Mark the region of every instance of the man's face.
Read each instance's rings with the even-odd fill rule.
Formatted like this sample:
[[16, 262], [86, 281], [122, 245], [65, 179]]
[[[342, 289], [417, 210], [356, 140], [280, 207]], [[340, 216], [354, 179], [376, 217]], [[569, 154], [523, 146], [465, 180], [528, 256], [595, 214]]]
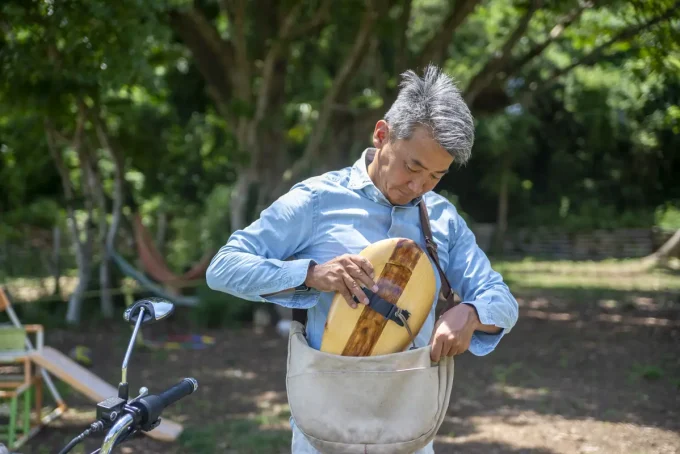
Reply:
[[374, 145], [378, 150], [371, 166], [375, 166], [371, 175], [378, 187], [393, 205], [403, 205], [433, 189], [446, 173], [453, 161], [453, 157], [432, 138], [430, 132], [424, 127], [417, 127], [409, 140], [403, 140], [389, 141], [389, 129], [386, 123], [382, 119], [376, 126], [373, 139]]

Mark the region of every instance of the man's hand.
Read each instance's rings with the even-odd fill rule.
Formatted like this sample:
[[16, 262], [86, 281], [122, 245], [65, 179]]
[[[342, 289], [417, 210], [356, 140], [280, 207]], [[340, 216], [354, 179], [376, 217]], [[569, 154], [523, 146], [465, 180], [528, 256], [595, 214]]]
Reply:
[[361, 287], [365, 287], [377, 292], [378, 288], [374, 281], [374, 270], [370, 262], [365, 258], [359, 255], [345, 254], [320, 265], [312, 264], [309, 269], [304, 285], [322, 291], [335, 291], [340, 292], [351, 307], [356, 309], [356, 303], [353, 299], [354, 295], [361, 303], [368, 304], [368, 299]]
[[464, 353], [469, 347], [473, 333], [481, 325], [475, 309], [471, 306], [466, 304], [459, 304], [454, 307], [443, 314], [435, 324], [432, 337], [430, 341], [432, 345], [431, 357], [432, 361], [437, 362], [443, 357], [448, 356], [454, 356]]

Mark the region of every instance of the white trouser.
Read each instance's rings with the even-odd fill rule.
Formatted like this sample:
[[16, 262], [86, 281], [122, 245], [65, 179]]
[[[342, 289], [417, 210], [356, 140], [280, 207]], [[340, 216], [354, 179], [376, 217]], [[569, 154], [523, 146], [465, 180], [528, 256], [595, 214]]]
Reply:
[[[294, 420], [291, 416], [290, 421], [292, 432], [291, 454], [322, 454], [313, 447], [295, 424]], [[415, 452], [414, 454], [434, 454], [433, 441], [423, 448]]]

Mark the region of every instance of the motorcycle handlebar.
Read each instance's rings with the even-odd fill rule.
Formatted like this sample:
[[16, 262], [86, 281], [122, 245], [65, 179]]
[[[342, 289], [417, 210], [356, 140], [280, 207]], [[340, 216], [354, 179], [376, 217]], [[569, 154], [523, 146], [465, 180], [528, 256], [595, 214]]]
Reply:
[[198, 387], [197, 381], [193, 378], [184, 378], [178, 383], [169, 388], [157, 395], [148, 395], [130, 404], [134, 409], [125, 414], [120, 416], [115, 425], [110, 429], [105, 438], [105, 442], [99, 450], [99, 454], [109, 454], [122, 436], [127, 435], [138, 430], [151, 430], [165, 408], [194, 392]]

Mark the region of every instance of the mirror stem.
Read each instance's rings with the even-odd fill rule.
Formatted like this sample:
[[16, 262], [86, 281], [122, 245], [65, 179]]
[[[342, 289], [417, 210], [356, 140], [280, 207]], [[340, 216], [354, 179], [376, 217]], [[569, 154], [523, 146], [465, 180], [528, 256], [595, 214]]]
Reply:
[[127, 401], [128, 397], [127, 369], [129, 360], [136, 341], [137, 335], [143, 319], [145, 310], [143, 306], [140, 309], [139, 315], [134, 328], [124, 359], [122, 366], [122, 378], [121, 382], [119, 386], [119, 397]]

